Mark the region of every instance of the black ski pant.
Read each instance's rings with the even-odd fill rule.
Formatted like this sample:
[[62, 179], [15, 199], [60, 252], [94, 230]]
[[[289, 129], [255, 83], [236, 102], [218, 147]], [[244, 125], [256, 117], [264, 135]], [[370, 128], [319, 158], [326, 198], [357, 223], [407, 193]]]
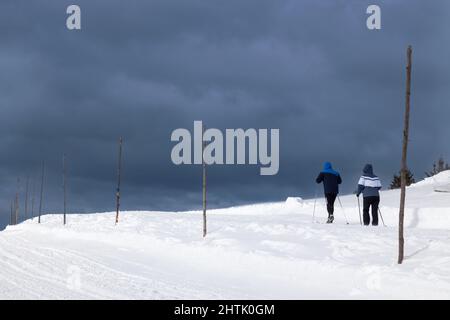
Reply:
[[370, 221], [369, 210], [371, 206], [372, 212], [372, 225], [376, 226], [377, 224], [378, 226], [378, 209], [380, 200], [380, 196], [367, 196], [369, 197], [364, 197], [363, 208], [363, 219], [364, 225], [369, 225]]
[[333, 215], [334, 211], [334, 203], [336, 199], [337, 195], [336, 193], [325, 193], [325, 195], [327, 202], [327, 206], [328, 216]]

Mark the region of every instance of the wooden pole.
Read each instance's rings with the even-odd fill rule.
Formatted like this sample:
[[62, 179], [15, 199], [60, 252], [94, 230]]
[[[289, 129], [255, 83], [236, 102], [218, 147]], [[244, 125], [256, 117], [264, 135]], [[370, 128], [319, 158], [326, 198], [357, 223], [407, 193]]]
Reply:
[[120, 195], [121, 177], [122, 157], [122, 145], [123, 141], [121, 136], [119, 139], [119, 149], [118, 162], [117, 181], [116, 200], [116, 216], [115, 223], [117, 224], [119, 221], [120, 201]]
[[20, 184], [20, 180], [18, 177], [17, 182], [17, 189], [15, 197], [15, 224], [18, 224], [19, 222], [19, 194]]
[[203, 206], [203, 237], [206, 237], [207, 233], [207, 220], [206, 213], [207, 207], [206, 209], [207, 200], [206, 195], [207, 197], [206, 189], [207, 185], [206, 184], [206, 164], [204, 160], [204, 150], [206, 145], [204, 141], [203, 140], [204, 131], [204, 127], [202, 127], [202, 173], [203, 179], [202, 188], [203, 202], [202, 200]]
[[407, 51], [406, 86], [406, 93], [405, 112], [404, 119], [403, 142], [402, 150], [401, 171], [401, 193], [400, 198], [399, 221], [399, 245], [398, 264], [402, 264], [404, 257], [404, 212], [405, 208], [406, 186], [407, 160], [407, 152], [409, 132], [410, 105], [411, 83], [412, 54], [412, 49], [409, 45]]
[[67, 205], [66, 198], [66, 156], [67, 155], [63, 154], [63, 224], [66, 225], [66, 203]]
[[45, 163], [43, 160], [42, 165], [41, 183], [40, 194], [40, 199], [38, 217], [38, 223], [41, 223], [41, 218], [43, 201], [44, 183], [45, 167]]
[[26, 181], [25, 199], [24, 213], [25, 219], [26, 221], [28, 218], [28, 204], [29, 188], [29, 176], [27, 176]]
[[31, 185], [32, 185], [32, 186], [31, 190], [32, 188], [31, 205], [31, 218], [33, 221], [34, 217], [34, 211], [35, 195], [35, 180], [33, 177]]
[[15, 209], [14, 222], [15, 220], [14, 224], [17, 225], [19, 220], [19, 208], [18, 195], [16, 192], [15, 199]]
[[14, 218], [13, 220], [14, 214], [14, 206], [13, 201], [11, 201], [11, 205], [10, 220], [10, 225], [13, 225], [14, 223]]

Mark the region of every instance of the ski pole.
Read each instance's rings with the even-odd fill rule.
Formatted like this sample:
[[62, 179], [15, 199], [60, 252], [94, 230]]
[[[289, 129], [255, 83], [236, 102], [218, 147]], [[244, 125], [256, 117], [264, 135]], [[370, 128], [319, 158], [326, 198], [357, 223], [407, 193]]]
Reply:
[[317, 186], [315, 189], [314, 205], [313, 211], [313, 215], [312, 222], [315, 222], [315, 212], [316, 208], [317, 194]]
[[359, 213], [360, 223], [362, 226], [361, 211], [360, 205], [360, 201], [359, 197], [357, 197], [358, 201], [358, 209]]
[[380, 208], [378, 208], [378, 211], [380, 215], [382, 222], [384, 226], [385, 228], [386, 226], [386, 225], [384, 221], [383, 216], [382, 216]]
[[345, 211], [340, 199], [339, 194], [337, 197], [341, 208], [343, 212], [346, 222], [347, 226], [349, 224], [348, 219], [347, 219]]

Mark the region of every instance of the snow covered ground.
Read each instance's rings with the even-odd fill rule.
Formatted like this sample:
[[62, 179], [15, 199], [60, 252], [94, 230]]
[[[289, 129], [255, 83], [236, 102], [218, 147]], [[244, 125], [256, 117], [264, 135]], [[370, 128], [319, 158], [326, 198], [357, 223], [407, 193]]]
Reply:
[[[408, 188], [406, 220], [406, 260], [402, 266], [396, 265], [397, 247], [398, 191], [383, 191], [381, 211], [388, 227], [360, 227], [357, 202], [355, 195], [341, 196], [344, 212], [337, 203], [335, 224], [325, 225], [326, 213], [323, 199], [318, 199], [316, 205], [316, 222], [312, 221], [314, 201], [290, 198], [285, 202], [253, 205], [208, 211], [208, 237], [202, 238], [202, 212], [121, 212], [119, 225], [114, 226], [114, 213], [68, 215], [68, 225], [62, 226], [62, 215], [44, 215], [39, 226], [36, 220], [28, 221], [0, 232], [0, 298], [5, 299], [227, 299], [362, 299], [377, 298], [450, 299], [450, 193], [433, 191], [443, 189], [450, 184], [450, 172], [444, 172], [432, 179], [428, 179]], [[350, 223], [345, 225], [344, 211]]]

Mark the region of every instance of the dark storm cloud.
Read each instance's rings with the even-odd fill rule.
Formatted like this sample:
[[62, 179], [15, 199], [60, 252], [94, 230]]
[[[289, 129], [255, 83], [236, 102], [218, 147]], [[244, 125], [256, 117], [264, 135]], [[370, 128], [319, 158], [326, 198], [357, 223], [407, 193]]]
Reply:
[[[0, 120], [0, 169], [3, 221], [7, 220], [9, 204], [15, 192], [17, 176], [21, 178], [22, 193], [26, 174], [37, 180], [40, 160], [46, 160], [48, 172], [45, 211], [61, 211], [61, 154], [68, 154], [71, 210], [80, 212], [112, 210], [114, 203], [114, 190], [118, 136], [125, 136], [123, 202], [125, 209], [185, 209], [199, 207], [201, 177], [199, 167], [175, 167], [170, 160], [170, 133], [181, 126], [192, 130], [193, 120], [204, 120], [207, 127], [228, 128], [280, 128], [280, 173], [275, 177], [260, 177], [258, 167], [209, 167], [209, 202], [214, 207], [248, 202], [281, 200], [290, 195], [311, 196], [314, 192], [313, 178], [324, 160], [333, 161], [344, 176], [344, 191], [350, 192], [365, 161], [371, 161], [386, 185], [399, 166], [402, 114], [404, 102], [404, 70], [406, 45], [413, 44], [414, 52], [410, 166], [419, 178], [438, 155], [450, 156], [447, 144], [449, 110], [447, 106], [450, 64], [447, 36], [450, 25], [449, 4], [445, 1], [375, 1], [382, 7], [382, 31], [368, 31], [365, 25], [367, 1], [276, 1], [262, 0], [196, 1], [98, 1], [17, 1], [3, 1], [0, 5], [0, 102], [2, 113]], [[65, 29], [66, 7], [73, 2], [82, 7], [82, 30], [77, 33]]]

